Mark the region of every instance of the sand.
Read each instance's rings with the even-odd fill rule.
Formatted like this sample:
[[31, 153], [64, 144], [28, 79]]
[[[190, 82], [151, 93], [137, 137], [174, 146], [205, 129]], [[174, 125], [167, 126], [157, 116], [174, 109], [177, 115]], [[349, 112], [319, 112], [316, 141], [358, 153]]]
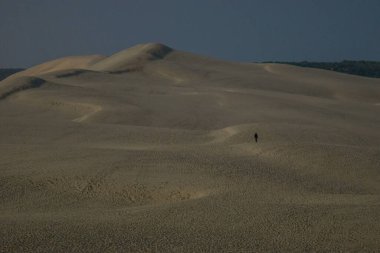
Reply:
[[[233, 63], [204, 57], [172, 49], [162, 44], [143, 44], [108, 57], [100, 56], [69, 57], [45, 63], [14, 75], [0, 82], [0, 252], [357, 252], [376, 252], [380, 247], [380, 80], [325, 71], [278, 64]], [[253, 139], [256, 131], [260, 137], [257, 144]]]

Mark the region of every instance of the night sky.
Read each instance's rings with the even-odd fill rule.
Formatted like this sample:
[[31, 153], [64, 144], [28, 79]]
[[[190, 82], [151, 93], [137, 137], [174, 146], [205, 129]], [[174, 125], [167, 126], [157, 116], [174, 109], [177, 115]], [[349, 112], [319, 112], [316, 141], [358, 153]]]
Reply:
[[28, 67], [49, 60], [70, 55], [111, 54], [139, 43], [160, 42], [177, 49], [234, 61], [338, 61], [346, 59], [353, 60], [380, 60], [380, 0], [218, 0], [101, 0], [0, 0], [0, 68], [9, 67]]

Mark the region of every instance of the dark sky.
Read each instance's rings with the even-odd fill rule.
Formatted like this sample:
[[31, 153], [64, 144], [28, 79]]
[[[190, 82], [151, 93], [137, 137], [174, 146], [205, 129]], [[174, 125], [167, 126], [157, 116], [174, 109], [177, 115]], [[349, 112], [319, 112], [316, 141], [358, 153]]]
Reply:
[[298, 61], [302, 60], [325, 61], [352, 59], [380, 60], [380, 0], [149, 0], [0, 0], [0, 67], [26, 67], [59, 57], [71, 55], [103, 54], [108, 55], [139, 43], [160, 42], [178, 49], [220, 58], [238, 61]]

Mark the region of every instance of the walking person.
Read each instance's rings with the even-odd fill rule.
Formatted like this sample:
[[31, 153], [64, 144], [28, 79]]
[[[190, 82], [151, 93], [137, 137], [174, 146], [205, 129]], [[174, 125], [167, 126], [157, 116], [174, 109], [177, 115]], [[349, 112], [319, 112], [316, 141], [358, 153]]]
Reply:
[[255, 141], [257, 144], [258, 140], [258, 134], [256, 133], [254, 135]]

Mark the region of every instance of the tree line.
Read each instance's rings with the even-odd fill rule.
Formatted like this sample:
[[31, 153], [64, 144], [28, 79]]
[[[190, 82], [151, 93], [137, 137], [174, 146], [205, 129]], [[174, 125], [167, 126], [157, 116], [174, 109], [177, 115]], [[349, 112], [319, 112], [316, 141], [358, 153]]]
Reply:
[[303, 67], [315, 68], [328, 70], [340, 72], [355, 75], [363, 76], [367, 77], [380, 78], [380, 62], [374, 61], [353, 61], [345, 60], [340, 62], [311, 62], [307, 61], [297, 62], [271, 62], [274, 63], [280, 63], [293, 65]]

